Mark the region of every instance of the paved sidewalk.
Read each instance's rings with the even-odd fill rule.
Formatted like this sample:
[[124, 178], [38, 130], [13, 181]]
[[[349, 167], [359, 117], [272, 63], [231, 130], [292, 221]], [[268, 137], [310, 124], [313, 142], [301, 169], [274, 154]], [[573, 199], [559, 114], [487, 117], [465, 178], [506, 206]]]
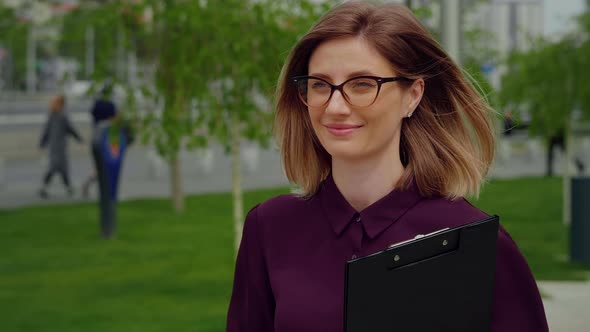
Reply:
[[[0, 208], [4, 208], [69, 201], [73, 199], [63, 196], [60, 181], [56, 176], [50, 189], [54, 194], [50, 200], [41, 200], [37, 194], [47, 161], [44, 152], [32, 149], [27, 150], [17, 147], [23, 144], [32, 146], [36, 143], [31, 134], [13, 129], [10, 133], [0, 133], [0, 138], [4, 137], [4, 141], [0, 140]], [[121, 200], [145, 197], [164, 197], [169, 195], [169, 175], [166, 163], [158, 157], [154, 151], [144, 147], [133, 146], [125, 157], [120, 186], [120, 196]], [[209, 192], [231, 191], [231, 159], [223, 153], [221, 146], [214, 146], [210, 150], [185, 152], [181, 156], [184, 191], [189, 194]], [[243, 174], [243, 187], [247, 189], [289, 185], [282, 171], [280, 158], [276, 149], [263, 150], [244, 143], [242, 154]], [[545, 170], [544, 160], [539, 148], [531, 150], [515, 150], [511, 158], [504, 158], [499, 154], [496, 162], [490, 172], [491, 178], [508, 178], [520, 176], [542, 176]], [[88, 147], [71, 143], [71, 175], [73, 182], [79, 190], [81, 184], [91, 171], [92, 167]], [[561, 171], [561, 155], [556, 154], [555, 169], [558, 175]], [[12, 151], [8, 157], [2, 158], [2, 151]], [[87, 136], [88, 128], [82, 127], [83, 136]], [[73, 200], [80, 200], [78, 195]]]
[[545, 309], [548, 319], [549, 327], [551, 332], [586, 332], [590, 330], [590, 281], [584, 282], [572, 282], [546, 281], [544, 282], [539, 282], [539, 286], [543, 293], [548, 296], [544, 300]]
[[[37, 153], [37, 156], [27, 159], [0, 161], [0, 209], [27, 206], [37, 204], [51, 204], [76, 201], [84, 201], [80, 194], [82, 184], [87, 176], [91, 173], [92, 167], [89, 154], [86, 147], [72, 145], [72, 154], [70, 160], [71, 177], [76, 193], [72, 198], [66, 196], [59, 176], [54, 177], [49, 188], [50, 199], [40, 199], [38, 193], [47, 161], [43, 153]], [[153, 150], [141, 147], [133, 146], [125, 157], [119, 187], [119, 196], [121, 200], [152, 197], [168, 197], [170, 192], [169, 173], [166, 162], [159, 158]], [[205, 151], [186, 152], [181, 154], [181, 168], [183, 176], [183, 190], [188, 194], [231, 191], [232, 182], [230, 158], [224, 154], [221, 146], [215, 146], [211, 150]], [[288, 186], [288, 182], [283, 174], [279, 154], [274, 150], [263, 150], [244, 144], [242, 162], [242, 184], [244, 190], [269, 187]], [[97, 185], [91, 189], [89, 201], [94, 201], [97, 196]]]

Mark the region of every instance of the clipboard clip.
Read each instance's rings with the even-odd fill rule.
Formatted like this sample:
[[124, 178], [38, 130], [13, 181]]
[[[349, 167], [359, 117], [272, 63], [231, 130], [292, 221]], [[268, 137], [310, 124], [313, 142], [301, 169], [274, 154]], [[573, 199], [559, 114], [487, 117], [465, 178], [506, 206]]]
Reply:
[[434, 235], [445, 231], [451, 229], [447, 227], [427, 234], [419, 234], [414, 237], [414, 238], [399, 242], [392, 244], [387, 248], [390, 248], [403, 244], [419, 239], [425, 237]]

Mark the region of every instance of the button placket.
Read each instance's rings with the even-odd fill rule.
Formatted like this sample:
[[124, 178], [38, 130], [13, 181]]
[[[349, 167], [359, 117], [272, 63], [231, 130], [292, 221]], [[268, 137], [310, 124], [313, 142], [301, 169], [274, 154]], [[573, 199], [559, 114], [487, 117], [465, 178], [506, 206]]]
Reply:
[[355, 213], [353, 217], [354, 222], [351, 228], [351, 238], [353, 246], [353, 254], [351, 255], [351, 259], [355, 259], [361, 256], [362, 244], [362, 238], [364, 233], [362, 223], [361, 225], [362, 218], [359, 213]]

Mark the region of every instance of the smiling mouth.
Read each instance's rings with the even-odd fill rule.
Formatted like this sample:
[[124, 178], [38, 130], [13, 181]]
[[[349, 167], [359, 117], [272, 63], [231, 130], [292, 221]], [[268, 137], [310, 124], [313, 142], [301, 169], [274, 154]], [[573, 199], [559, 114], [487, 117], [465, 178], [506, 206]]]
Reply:
[[329, 132], [335, 136], [346, 136], [350, 135], [358, 129], [362, 127], [363, 126], [325, 126], [325, 127]]

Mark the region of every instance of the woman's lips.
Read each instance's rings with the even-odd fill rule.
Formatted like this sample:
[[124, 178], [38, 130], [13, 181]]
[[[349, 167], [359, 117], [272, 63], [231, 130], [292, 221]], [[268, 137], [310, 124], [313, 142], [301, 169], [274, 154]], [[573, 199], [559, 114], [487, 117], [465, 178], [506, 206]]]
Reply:
[[339, 125], [333, 124], [335, 125], [325, 125], [325, 126], [330, 133], [336, 136], [344, 136], [351, 135], [353, 132], [362, 127], [363, 126], [347, 125]]

